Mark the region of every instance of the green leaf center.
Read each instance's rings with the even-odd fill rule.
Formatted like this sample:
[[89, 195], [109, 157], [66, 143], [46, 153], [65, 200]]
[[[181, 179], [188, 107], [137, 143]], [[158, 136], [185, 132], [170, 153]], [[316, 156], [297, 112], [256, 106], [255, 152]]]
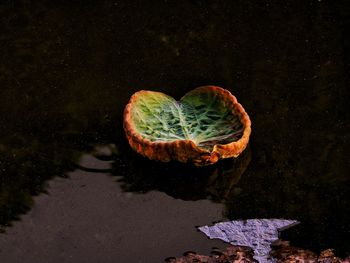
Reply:
[[135, 129], [144, 137], [154, 142], [158, 141], [169, 142], [177, 140], [191, 140], [199, 147], [209, 150], [216, 144], [226, 144], [237, 140], [242, 136], [243, 126], [238, 117], [232, 113], [232, 109], [226, 105], [217, 93], [211, 91], [201, 92], [191, 92], [186, 95], [179, 101], [177, 101], [171, 97], [162, 93], [148, 91], [139, 96], [132, 109], [132, 119], [135, 125]]

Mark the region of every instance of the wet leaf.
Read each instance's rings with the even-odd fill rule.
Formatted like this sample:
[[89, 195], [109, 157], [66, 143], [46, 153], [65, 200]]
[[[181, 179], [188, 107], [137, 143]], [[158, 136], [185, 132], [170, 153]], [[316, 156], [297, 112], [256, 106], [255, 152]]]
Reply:
[[179, 101], [163, 93], [150, 91], [140, 91], [134, 94], [126, 107], [124, 117], [124, 126], [130, 145], [138, 152], [152, 159], [167, 161], [174, 159], [184, 162], [193, 161], [200, 165], [214, 163], [221, 158], [236, 157], [245, 149], [250, 133], [250, 120], [243, 108], [229, 91], [213, 86], [206, 86], [195, 89], [187, 94]]
[[273, 219], [249, 219], [247, 220], [241, 220], [217, 223], [213, 226], [207, 226], [199, 227], [199, 230], [212, 239], [217, 238], [234, 245], [251, 247], [254, 251], [255, 255], [254, 258], [261, 262], [268, 262], [268, 257], [271, 250], [271, 244], [278, 239], [279, 231], [293, 226], [299, 222], [295, 220]]

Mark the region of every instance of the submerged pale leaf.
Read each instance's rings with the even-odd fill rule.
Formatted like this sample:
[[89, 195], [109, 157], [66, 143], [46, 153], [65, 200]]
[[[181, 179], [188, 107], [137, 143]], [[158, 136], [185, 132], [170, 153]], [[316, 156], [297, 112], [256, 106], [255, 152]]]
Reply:
[[251, 247], [254, 251], [255, 255], [254, 258], [263, 263], [272, 261], [268, 259], [271, 248], [271, 244], [279, 238], [279, 231], [293, 226], [299, 223], [295, 220], [275, 219], [250, 219], [248, 220], [236, 220], [228, 222], [224, 222], [218, 223], [213, 226], [207, 226], [199, 227], [199, 230], [207, 235], [211, 239], [217, 238], [234, 245]]
[[[134, 138], [128, 138], [131, 145], [134, 149], [152, 159], [168, 161], [168, 159], [177, 159], [181, 161], [195, 161], [203, 155], [207, 160], [211, 156], [207, 154], [215, 151], [215, 145], [226, 145], [240, 140], [243, 136], [245, 129], [247, 130], [242, 145], [229, 148], [228, 155], [217, 150], [211, 163], [215, 162], [220, 158], [224, 158], [236, 156], [244, 149], [248, 141], [250, 130], [250, 121], [248, 116], [240, 104], [238, 104], [234, 96], [227, 91], [218, 87], [208, 86], [195, 89], [188, 93], [179, 101], [163, 93], [150, 91], [141, 91], [134, 94], [126, 108], [124, 119], [124, 125], [127, 135]], [[172, 142], [184, 141], [191, 145], [186, 149], [190, 156], [186, 158], [181, 151], [176, 152], [177, 145], [173, 144], [171, 148], [173, 156], [163, 158], [152, 151], [138, 149], [140, 143], [145, 147], [152, 147], [156, 150], [157, 143], [174, 143]], [[236, 152], [229, 151], [235, 148]], [[193, 153], [197, 152], [199, 156]]]

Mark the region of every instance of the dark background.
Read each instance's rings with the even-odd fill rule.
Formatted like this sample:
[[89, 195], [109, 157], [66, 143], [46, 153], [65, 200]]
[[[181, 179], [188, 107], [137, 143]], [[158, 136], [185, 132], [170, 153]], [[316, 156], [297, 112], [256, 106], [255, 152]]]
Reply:
[[[349, 87], [349, 6], [346, 1], [304, 1], [84, 1], [0, 1], [0, 222], [4, 228], [33, 205], [32, 196], [46, 191], [45, 182], [55, 176], [66, 176], [67, 172], [75, 169], [81, 152], [88, 152], [97, 144], [114, 144], [118, 150], [114, 155], [112, 174], [123, 177], [123, 191], [138, 192], [161, 191], [177, 199], [190, 200], [210, 199], [225, 204], [225, 216], [232, 219], [247, 218], [287, 218], [300, 220], [302, 224], [284, 234], [283, 238], [292, 240], [294, 244], [317, 251], [333, 247], [341, 256], [349, 252], [350, 217], [349, 178], [349, 116], [348, 111]], [[174, 164], [164, 165], [145, 160], [132, 152], [126, 143], [122, 129], [122, 111], [131, 95], [139, 89], [148, 89], [162, 91], [178, 98], [191, 89], [212, 83], [230, 90], [244, 107], [252, 119], [252, 135], [248, 154], [229, 166], [238, 172], [240, 179], [233, 193], [222, 195], [227, 189], [227, 182], [223, 181], [214, 194], [206, 188], [208, 176], [225, 164], [199, 171], [192, 167]]]

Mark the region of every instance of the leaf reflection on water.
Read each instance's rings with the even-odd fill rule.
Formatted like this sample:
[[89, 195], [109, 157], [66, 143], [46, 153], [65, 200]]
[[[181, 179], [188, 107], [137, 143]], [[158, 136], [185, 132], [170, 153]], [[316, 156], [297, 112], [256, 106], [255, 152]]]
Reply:
[[196, 167], [192, 164], [186, 164], [175, 162], [164, 163], [152, 161], [138, 155], [129, 149], [129, 145], [125, 145], [125, 149], [120, 150], [124, 154], [115, 156], [115, 162], [113, 163], [112, 174], [120, 177], [121, 186], [124, 191], [129, 192], [133, 192], [144, 193], [149, 191], [156, 190], [163, 192], [175, 198], [185, 200], [193, 200], [210, 199], [217, 202], [228, 201], [232, 200], [233, 196], [239, 192], [235, 187], [245, 172], [251, 160], [251, 152], [249, 146], [238, 158], [223, 160], [212, 166], [208, 167]]

